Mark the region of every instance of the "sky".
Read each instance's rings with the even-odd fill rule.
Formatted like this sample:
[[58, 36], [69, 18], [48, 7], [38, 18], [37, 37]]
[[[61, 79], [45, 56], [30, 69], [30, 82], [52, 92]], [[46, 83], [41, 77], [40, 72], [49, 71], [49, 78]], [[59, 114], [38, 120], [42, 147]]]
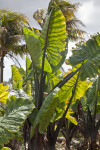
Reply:
[[[100, 32], [100, 0], [71, 0], [69, 1], [73, 3], [76, 2], [81, 2], [81, 6], [76, 14], [77, 18], [82, 21], [85, 25], [85, 27], [81, 27], [81, 29], [85, 30], [89, 35], [92, 34], [96, 34], [94, 33]], [[29, 18], [30, 24], [32, 26], [36, 28], [39, 28], [39, 26], [37, 22], [33, 19], [33, 13], [39, 8], [47, 8], [50, 0], [0, 0], [0, 9], [10, 9], [10, 10], [18, 12], [24, 14]], [[7, 80], [11, 77], [11, 67], [10, 67], [13, 63], [14, 62], [9, 59], [5, 58], [5, 63], [4, 76], [4, 80], [8, 81]], [[19, 57], [18, 56], [18, 60], [20, 60], [22, 67], [26, 68], [25, 67], [25, 61], [21, 61], [23, 60]], [[69, 49], [72, 49], [70, 48], [76, 44], [71, 42], [69, 46]]]

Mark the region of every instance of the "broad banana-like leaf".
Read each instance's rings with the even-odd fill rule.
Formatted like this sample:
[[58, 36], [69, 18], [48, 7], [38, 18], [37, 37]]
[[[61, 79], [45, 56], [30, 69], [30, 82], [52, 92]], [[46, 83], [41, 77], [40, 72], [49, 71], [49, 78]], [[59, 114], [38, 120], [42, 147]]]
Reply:
[[49, 14], [51, 10], [54, 5], [55, 2], [57, 6], [58, 5], [62, 12], [64, 16], [66, 21], [68, 21], [73, 18], [75, 18], [75, 14], [76, 8], [77, 8], [75, 4], [72, 4], [72, 3], [65, 0], [51, 0], [49, 4], [48, 11]]
[[[42, 50], [41, 43], [39, 39], [39, 35], [35, 34], [33, 30], [32, 32], [31, 30], [27, 28], [23, 28], [25, 39], [28, 49], [28, 51], [30, 54], [33, 62], [36, 67], [41, 69], [42, 67]], [[50, 65], [47, 59], [45, 59], [45, 63], [46, 65], [44, 67], [44, 71], [48, 72], [52, 72], [51, 66]]]
[[[56, 66], [60, 63], [60, 61], [62, 58], [61, 54], [64, 50], [65, 52], [66, 40], [67, 37], [66, 32], [66, 26], [65, 19], [61, 11], [56, 8], [53, 8], [53, 9], [49, 15], [48, 16], [45, 23], [42, 31], [40, 35], [40, 39], [42, 47], [43, 50], [46, 51], [46, 57], [52, 68], [53, 66], [56, 70]], [[46, 61], [45, 64], [46, 66]]]
[[31, 100], [21, 98], [15, 99], [13, 96], [12, 99], [8, 101], [5, 111], [5, 115], [2, 117], [0, 117], [0, 146], [3, 147], [3, 145], [8, 143], [9, 142], [8, 140], [12, 138], [13, 138], [13, 133], [14, 133], [18, 132], [19, 128], [23, 125], [23, 123], [27, 117], [31, 112], [34, 107], [34, 106]]
[[3, 83], [1, 83], [0, 86], [0, 102], [3, 102], [1, 103], [6, 104], [6, 102], [8, 98], [9, 90], [8, 92], [9, 86], [7, 85], [8, 86], [3, 86]]
[[98, 76], [94, 81], [92, 86], [87, 90], [86, 95], [86, 99], [87, 97], [86, 101], [86, 105], [88, 105], [89, 106], [91, 110], [93, 110], [97, 99], [97, 111], [100, 112], [100, 76]]
[[[59, 98], [61, 102], [66, 101], [72, 96], [72, 92], [75, 85], [78, 73], [76, 74], [68, 81], [63, 85], [65, 86], [62, 86], [61, 90], [58, 92], [59, 96]], [[79, 80], [78, 81], [75, 93], [73, 98], [73, 102], [74, 102], [78, 99], [79, 99], [83, 96], [85, 92], [92, 84], [92, 82], [87, 81], [83, 81]], [[53, 82], [55, 86], [60, 80], [59, 78], [55, 77], [54, 76]], [[65, 73], [65, 77], [67, 74], [69, 73]], [[72, 70], [73, 72], [73, 69]]]
[[[46, 13], [44, 9], [39, 9], [34, 13], [33, 18], [34, 16], [35, 20], [38, 20], [36, 21], [40, 24], [39, 25], [43, 27], [44, 24], [46, 20], [45, 12]], [[61, 57], [62, 57], [57, 66], [56, 65], [56, 70], [59, 69], [64, 62], [68, 51], [68, 42], [66, 39], [66, 44], [65, 48], [66, 46], [65, 50], [60, 53]], [[52, 68], [55, 72], [55, 67], [54, 69], [52, 65]], [[60, 18], [61, 20], [61, 15]]]
[[28, 49], [28, 50], [30, 54], [32, 59], [35, 66], [40, 67], [40, 63], [41, 59], [40, 59], [42, 55], [42, 49], [41, 44], [39, 39], [39, 35], [36, 35], [33, 30], [32, 32], [30, 29], [24, 27], [23, 30], [25, 39]]
[[96, 79], [93, 84], [87, 91], [86, 93], [87, 99], [86, 101], [88, 105], [93, 105], [94, 103], [95, 98], [96, 94], [96, 87], [97, 79]]
[[[68, 81], [63, 85], [61, 89], [58, 93], [59, 100], [58, 104], [56, 108], [56, 114], [54, 120], [56, 120], [62, 117], [63, 113], [64, 113], [64, 109], [66, 105], [66, 101], [68, 103], [70, 98], [71, 98], [73, 91], [76, 81], [78, 74], [78, 73], [76, 74]], [[84, 96], [86, 90], [90, 87], [92, 83], [88, 81], [84, 81], [78, 80], [77, 87], [76, 85], [75, 95], [74, 93], [72, 104], [76, 103], [76, 100], [79, 99]], [[53, 82], [55, 86], [60, 80], [58, 77], [54, 77]], [[66, 77], [66, 74], [65, 75]]]
[[[23, 29], [27, 46], [30, 54], [32, 58], [34, 65], [35, 65], [40, 68], [42, 67], [42, 50], [45, 50], [46, 57], [45, 60], [44, 71], [51, 72], [52, 72], [52, 70], [51, 68], [59, 69], [64, 61], [64, 59], [65, 59], [63, 55], [66, 50], [65, 48], [66, 44], [66, 26], [65, 19], [63, 15], [59, 9], [54, 8], [50, 14], [48, 16], [42, 31], [40, 35], [40, 37], [34, 33], [34, 32], [30, 30], [25, 28]], [[61, 64], [60, 62], [61, 59]]]
[[12, 73], [13, 85], [12, 84], [13, 88], [14, 89], [22, 89], [23, 80], [22, 76], [16, 66], [12, 65]]
[[87, 78], [95, 77], [97, 73], [98, 74], [99, 74], [100, 66], [100, 34], [98, 34], [92, 37], [87, 42], [83, 43], [82, 42], [78, 45], [77, 46], [73, 51], [73, 55], [69, 58], [69, 60], [71, 64], [72, 65], [74, 66], [81, 63], [82, 65], [83, 63], [81, 70], [81, 75], [80, 73], [81, 80], [85, 80]]
[[58, 102], [58, 96], [57, 94], [60, 89], [58, 88], [57, 88], [51, 92], [45, 99], [45, 100], [42, 105], [39, 111], [33, 124], [32, 130], [31, 133], [31, 138], [34, 132], [35, 127], [39, 124], [39, 132], [42, 133], [47, 127], [52, 118]]
[[[25, 72], [23, 68], [17, 68], [17, 67], [13, 65], [12, 67], [12, 71], [13, 85], [13, 89], [16, 89], [16, 91], [13, 91], [16, 93], [17, 91], [17, 96], [19, 93], [19, 98], [21, 96], [22, 98], [22, 94], [24, 98], [26, 94], [26, 98], [30, 96], [31, 96], [31, 86], [30, 82], [27, 78], [26, 76], [29, 71], [28, 68], [30, 66], [27, 66], [31, 63], [29, 61], [26, 66], [28, 67], [26, 67], [27, 69], [27, 73]], [[23, 88], [23, 83], [24, 81], [24, 86]], [[25, 80], [23, 81], [23, 77]], [[27, 60], [28, 62], [28, 59]]]

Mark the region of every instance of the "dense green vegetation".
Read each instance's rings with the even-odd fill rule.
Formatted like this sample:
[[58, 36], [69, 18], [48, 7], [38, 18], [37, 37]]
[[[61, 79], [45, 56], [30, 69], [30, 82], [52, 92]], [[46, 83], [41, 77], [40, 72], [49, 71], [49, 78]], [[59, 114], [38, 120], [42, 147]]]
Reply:
[[[41, 31], [28, 27], [23, 26], [23, 32], [27, 47], [27, 52], [31, 55], [26, 57], [26, 69], [12, 65], [12, 89], [13, 90], [9, 91], [9, 86], [4, 86], [2, 82], [0, 85], [0, 149], [24, 150], [28, 149], [29, 150], [54, 150], [56, 146], [57, 139], [61, 133], [65, 137], [66, 145], [66, 149], [70, 150], [70, 146], [73, 146], [72, 142], [76, 135], [80, 135], [82, 141], [77, 145], [77, 149], [90, 150], [99, 149], [97, 142], [97, 137], [100, 125], [100, 120], [96, 121], [96, 114], [99, 113], [100, 103], [100, 64], [100, 55], [99, 57], [100, 49], [100, 33], [93, 36], [88, 40], [79, 42], [73, 50], [72, 55], [67, 61], [66, 57], [68, 50], [68, 40], [82, 39], [84, 31], [77, 29], [77, 22], [82, 24], [75, 16], [75, 12], [77, 9], [78, 4], [72, 4], [65, 1], [51, 0], [48, 7], [47, 14], [45, 18], [43, 18], [44, 11], [43, 9], [35, 11], [34, 17], [39, 23], [43, 29]], [[64, 62], [72, 67], [68, 72], [61, 72], [60, 68]]]

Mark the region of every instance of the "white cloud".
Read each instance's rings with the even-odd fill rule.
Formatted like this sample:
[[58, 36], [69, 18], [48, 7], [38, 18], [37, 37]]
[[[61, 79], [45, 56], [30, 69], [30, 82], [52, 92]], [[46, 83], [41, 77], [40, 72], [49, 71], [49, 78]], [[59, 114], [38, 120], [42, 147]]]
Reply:
[[93, 34], [99, 32], [100, 32], [100, 19], [99, 21], [100, 13], [100, 1], [98, 0], [88, 0], [87, 2], [86, 0], [80, 8], [77, 14], [78, 18], [87, 26], [84, 28], [83, 28], [86, 32], [87, 30], [87, 33]]
[[91, 2], [86, 2], [82, 4], [83, 5], [79, 8], [78, 15], [79, 19], [84, 23], [86, 24], [89, 23], [90, 20], [89, 19], [93, 10], [93, 1], [89, 1]]

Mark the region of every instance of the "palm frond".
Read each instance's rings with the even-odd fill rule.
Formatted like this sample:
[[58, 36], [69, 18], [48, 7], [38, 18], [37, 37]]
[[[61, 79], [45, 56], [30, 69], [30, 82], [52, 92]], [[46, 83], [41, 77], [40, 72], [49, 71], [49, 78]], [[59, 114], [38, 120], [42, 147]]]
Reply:
[[77, 29], [67, 29], [69, 39], [72, 41], [83, 40], [84, 40], [84, 38], [86, 34], [87, 33], [83, 30], [79, 29], [75, 28]]

